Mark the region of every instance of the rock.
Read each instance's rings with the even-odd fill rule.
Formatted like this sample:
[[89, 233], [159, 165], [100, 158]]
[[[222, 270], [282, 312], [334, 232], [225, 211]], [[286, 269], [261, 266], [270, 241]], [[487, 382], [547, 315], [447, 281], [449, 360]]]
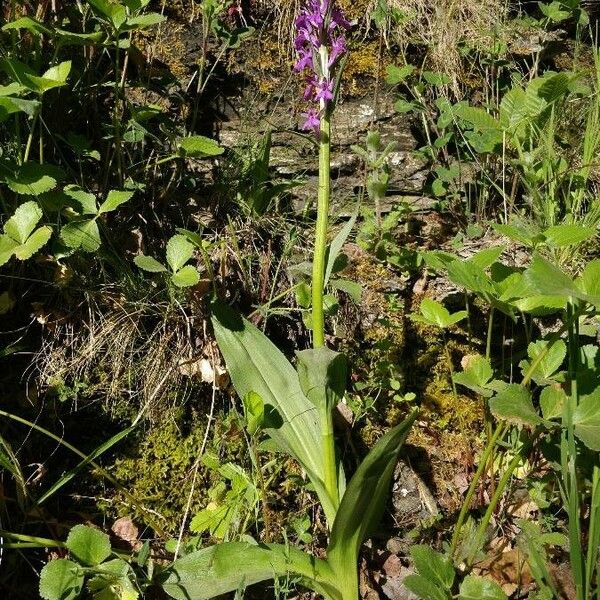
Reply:
[[424, 483], [414, 470], [401, 460], [397, 465], [394, 473], [392, 495], [392, 503], [394, 511], [393, 515], [396, 523], [413, 523], [419, 520], [426, 519], [439, 514], [439, 509], [435, 499]]
[[394, 554], [391, 554], [384, 563], [382, 568], [385, 579], [381, 585], [381, 589], [383, 593], [383, 597], [388, 600], [418, 600], [419, 597], [405, 587], [404, 580], [408, 575], [414, 574], [414, 571], [404, 566], [400, 558]]

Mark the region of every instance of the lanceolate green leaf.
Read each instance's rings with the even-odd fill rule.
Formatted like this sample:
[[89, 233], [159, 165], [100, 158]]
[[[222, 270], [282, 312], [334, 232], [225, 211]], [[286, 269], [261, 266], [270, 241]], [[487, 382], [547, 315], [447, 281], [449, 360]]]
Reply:
[[278, 576], [294, 575], [302, 577], [307, 586], [329, 598], [342, 600], [335, 588], [333, 575], [327, 563], [292, 547], [274, 544], [262, 545], [253, 545], [246, 543], [223, 543], [187, 555], [175, 561], [162, 577], [162, 587], [167, 594], [176, 600], [207, 600], [261, 581], [272, 579]]
[[343, 497], [334, 522], [327, 552], [327, 559], [340, 580], [342, 589], [352, 589], [358, 584], [354, 580], [360, 546], [382, 516], [392, 477], [401, 448], [417, 415], [415, 410], [406, 420], [386, 433], [375, 445], [360, 465], [350, 481]]
[[297, 374], [292, 365], [265, 335], [223, 303], [217, 301], [212, 304], [212, 322], [219, 347], [224, 357], [228, 370], [237, 393], [243, 399], [249, 392], [256, 392], [263, 400], [267, 411], [270, 407], [280, 415], [282, 422], [280, 427], [265, 429], [282, 450], [298, 460], [307, 472], [318, 494], [329, 522], [333, 522], [335, 510], [325, 491], [323, 457], [318, 413], [316, 407], [306, 398], [301, 389]]

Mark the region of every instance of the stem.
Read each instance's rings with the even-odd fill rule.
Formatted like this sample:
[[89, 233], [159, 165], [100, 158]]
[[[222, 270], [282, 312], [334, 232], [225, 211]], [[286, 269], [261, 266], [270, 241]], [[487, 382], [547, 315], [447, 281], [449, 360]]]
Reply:
[[507, 428], [507, 425], [498, 425], [491, 438], [488, 442], [481, 458], [476, 472], [471, 482], [463, 503], [454, 529], [450, 547], [450, 556], [454, 556], [458, 543], [460, 532], [463, 526], [475, 492], [478, 484], [485, 469], [497, 440], [503, 436]]
[[486, 530], [496, 507], [501, 498], [504, 491], [517, 467], [520, 465], [524, 455], [526, 455], [533, 442], [533, 437], [528, 442], [512, 460], [505, 471], [495, 491], [487, 508], [484, 516], [477, 529], [475, 536], [475, 542], [473, 545], [473, 552], [466, 562], [470, 568], [475, 558], [477, 550], [482, 545]]
[[[322, 446], [324, 454], [324, 470], [325, 486], [333, 507], [336, 512], [339, 506], [338, 470], [337, 466], [333, 425], [333, 413], [325, 405], [321, 411], [320, 417]], [[330, 523], [330, 528], [333, 524], [334, 523]]]
[[272, 540], [271, 534], [272, 530], [271, 514], [268, 502], [267, 490], [261, 466], [256, 442], [253, 436], [250, 440], [249, 444], [256, 472], [261, 495], [263, 521], [265, 532], [265, 541], [269, 544]]
[[313, 344], [314, 348], [324, 347], [325, 343], [324, 309], [323, 304], [325, 267], [327, 244], [327, 237], [330, 191], [330, 113], [329, 108], [324, 109], [320, 124], [319, 165], [319, 178], [317, 216], [315, 244], [312, 278], [312, 310]]

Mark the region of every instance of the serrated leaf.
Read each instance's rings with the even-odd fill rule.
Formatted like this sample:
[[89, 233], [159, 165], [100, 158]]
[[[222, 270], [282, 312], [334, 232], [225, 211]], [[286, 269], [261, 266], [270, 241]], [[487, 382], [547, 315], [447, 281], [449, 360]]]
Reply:
[[596, 259], [587, 264], [583, 272], [576, 282], [579, 289], [592, 298], [600, 298], [600, 259]]
[[555, 385], [548, 385], [550, 386], [544, 387], [540, 395], [540, 405], [543, 418], [547, 420], [555, 419], [561, 417], [564, 403], [567, 399], [566, 394], [562, 388]]
[[33, 256], [36, 253], [48, 242], [52, 235], [52, 229], [48, 226], [43, 226], [36, 230], [25, 242], [25, 243], [15, 248], [14, 253], [17, 259], [22, 260], [26, 260]]
[[490, 410], [494, 416], [500, 419], [506, 420], [511, 423], [535, 426], [544, 422], [538, 414], [533, 405], [530, 391], [518, 384], [509, 384], [505, 388], [489, 401]]
[[556, 266], [550, 263], [538, 254], [535, 254], [530, 266], [525, 272], [525, 277], [539, 295], [548, 296], [563, 296], [568, 297], [572, 296], [579, 297], [578, 291], [574, 284], [573, 280]]
[[167, 268], [153, 257], [143, 255], [139, 255], [134, 258], [134, 263], [140, 268], [145, 271], [153, 273], [167, 272]]
[[589, 448], [595, 451], [600, 451], [600, 386], [593, 393], [580, 397], [578, 405], [574, 411], [573, 416], [573, 421], [575, 428], [575, 433], [580, 440]]
[[530, 361], [524, 360], [519, 365], [524, 376], [528, 373], [532, 365], [536, 362], [536, 366], [531, 376], [536, 383], [541, 384], [547, 383], [550, 378], [556, 373], [561, 366], [566, 356], [567, 350], [564, 340], [558, 340], [551, 344], [547, 341], [543, 340], [539, 340], [533, 343], [530, 343], [527, 350]]
[[579, 225], [569, 224], [560, 224], [548, 228], [544, 233], [548, 243], [556, 247], [561, 247], [578, 244], [591, 238], [596, 234], [596, 229]]
[[94, 528], [81, 524], [73, 527], [69, 533], [66, 542], [66, 546], [72, 555], [76, 557], [80, 562], [88, 566], [96, 566], [105, 561], [111, 555], [111, 547], [110, 540], [108, 535]]
[[422, 600], [448, 600], [448, 595], [445, 590], [442, 589], [434, 583], [422, 576], [417, 574], [409, 575], [403, 579], [403, 583], [406, 588], [418, 596]]
[[169, 266], [174, 273], [177, 273], [187, 262], [194, 255], [194, 246], [184, 235], [176, 234], [168, 240], [166, 250], [166, 259]]
[[5, 235], [0, 235], [0, 266], [1, 266], [7, 263], [13, 255], [15, 250], [19, 245], [16, 241], [9, 236]]
[[187, 265], [172, 275], [171, 279], [174, 285], [181, 288], [186, 287], [190, 287], [196, 285], [200, 280], [200, 276], [197, 269], [191, 265]]
[[18, 207], [13, 215], [6, 223], [4, 227], [5, 233], [13, 239], [21, 244], [23, 244], [31, 234], [43, 215], [41, 208], [37, 202], [33, 201], [23, 203]]
[[98, 214], [101, 214], [113, 211], [121, 205], [129, 201], [135, 192], [128, 191], [123, 191], [111, 190], [108, 194], [106, 199], [100, 206], [98, 210]]
[[410, 548], [410, 554], [418, 573], [433, 583], [445, 590], [450, 590], [454, 582], [455, 572], [452, 561], [446, 556], [433, 550], [430, 546], [418, 545]]
[[509, 224], [493, 224], [493, 229], [511, 239], [519, 242], [528, 247], [532, 247], [534, 243], [534, 236], [528, 231], [525, 228]]
[[184, 138], [181, 138], [178, 143], [179, 149], [184, 156], [191, 157], [209, 157], [221, 155], [225, 150], [214, 140], [203, 136], [198, 135]]
[[40, 577], [39, 589], [40, 597], [45, 600], [75, 600], [79, 598], [83, 588], [84, 582], [84, 576], [82, 571], [76, 563], [67, 559], [60, 558], [52, 560], [45, 565], [41, 572]]
[[96, 198], [94, 194], [87, 192], [78, 186], [76, 185], [68, 185], [64, 187], [64, 193], [69, 200], [69, 203], [75, 211], [82, 215], [97, 215], [97, 207]]
[[17, 194], [24, 195], [36, 196], [49, 191], [55, 188], [60, 180], [64, 177], [64, 173], [60, 168], [49, 165], [43, 165], [33, 162], [28, 162], [20, 166], [14, 174], [6, 177], [6, 182], [9, 188]]
[[490, 579], [486, 579], [472, 575], [467, 575], [461, 584], [459, 591], [458, 600], [507, 600], [507, 596], [499, 585]]
[[80, 249], [86, 252], [94, 252], [100, 248], [101, 244], [100, 234], [97, 223], [94, 219], [76, 219], [64, 226], [61, 230], [60, 237], [67, 246], [72, 249]]
[[482, 356], [477, 355], [475, 356], [469, 356], [467, 364], [463, 372], [457, 373], [453, 376], [455, 383], [466, 387], [485, 397], [491, 397], [493, 392], [489, 385], [493, 375], [493, 371], [491, 366], [489, 360]]

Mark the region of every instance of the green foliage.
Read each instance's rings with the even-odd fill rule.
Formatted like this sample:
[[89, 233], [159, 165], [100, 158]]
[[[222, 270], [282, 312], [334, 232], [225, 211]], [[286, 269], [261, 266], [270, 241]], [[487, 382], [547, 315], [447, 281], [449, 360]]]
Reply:
[[420, 307], [420, 314], [412, 314], [411, 318], [416, 321], [444, 329], [449, 328], [467, 317], [467, 311], [461, 311], [451, 314], [443, 305], [436, 301], [425, 297], [421, 302]]
[[97, 566], [108, 558], [111, 553], [111, 549], [109, 537], [104, 533], [90, 527], [83, 525], [77, 525], [70, 530], [66, 543], [66, 546], [72, 555], [81, 563], [87, 566]]
[[177, 287], [182, 288], [194, 286], [200, 281], [200, 275], [196, 267], [190, 264], [185, 264], [194, 257], [195, 245], [189, 241], [185, 234], [176, 234], [168, 240], [166, 250], [166, 261], [169, 269], [157, 260], [152, 257], [141, 255], [136, 256], [134, 260], [135, 264], [142, 270], [152, 273], [157, 273], [170, 272], [170, 280]]

